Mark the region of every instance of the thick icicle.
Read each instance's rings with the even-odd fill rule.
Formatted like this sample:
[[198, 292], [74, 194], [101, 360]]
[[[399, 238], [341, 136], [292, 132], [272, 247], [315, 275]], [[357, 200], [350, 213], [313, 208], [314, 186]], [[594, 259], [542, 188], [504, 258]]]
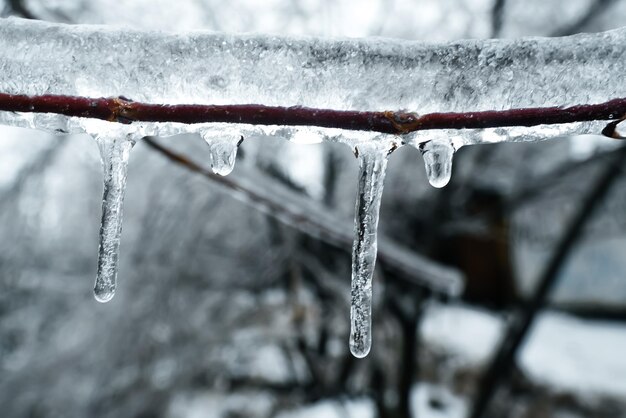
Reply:
[[224, 176], [228, 175], [234, 168], [238, 148], [244, 138], [240, 134], [228, 132], [216, 132], [212, 130], [204, 130], [200, 133], [205, 142], [209, 145], [210, 155], [210, 161], [213, 172], [219, 175]]
[[455, 151], [453, 146], [448, 140], [442, 139], [435, 139], [424, 143], [420, 144], [419, 148], [422, 154], [428, 179], [431, 185], [437, 188], [441, 188], [448, 184], [451, 177], [453, 156]]
[[118, 267], [118, 255], [122, 225], [123, 209], [123, 204], [127, 175], [127, 166], [130, 152], [135, 142], [130, 136], [115, 137], [103, 136], [97, 136], [96, 140], [100, 151], [104, 173], [104, 186], [101, 224], [99, 238], [99, 249], [97, 275], [94, 290], [95, 299], [102, 303], [107, 302], [113, 298], [116, 287], [116, 279]]
[[355, 237], [352, 256], [351, 311], [350, 351], [357, 358], [365, 357], [369, 353], [371, 346], [372, 279], [376, 260], [377, 246], [377, 229], [381, 199], [389, 149], [381, 147], [380, 144], [359, 144], [356, 148], [360, 166], [355, 214]]

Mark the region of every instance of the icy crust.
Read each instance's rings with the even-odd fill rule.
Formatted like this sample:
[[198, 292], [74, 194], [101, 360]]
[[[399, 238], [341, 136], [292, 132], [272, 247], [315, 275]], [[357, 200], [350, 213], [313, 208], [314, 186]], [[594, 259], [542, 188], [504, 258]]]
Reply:
[[[626, 29], [561, 38], [530, 38], [518, 40], [472, 40], [443, 44], [377, 39], [356, 40], [348, 39], [327, 40], [253, 35], [231, 35], [202, 32], [175, 34], [122, 30], [99, 26], [72, 26], [9, 18], [0, 20], [0, 91], [7, 93], [76, 95], [94, 97], [125, 96], [137, 101], [156, 103], [194, 103], [217, 104], [253, 103], [287, 106], [295, 105], [346, 110], [390, 110], [405, 109], [421, 114], [439, 111], [454, 112], [595, 103], [626, 96], [626, 86], [623, 68], [626, 56]], [[526, 133], [542, 134], [534, 128], [523, 128]], [[587, 129], [588, 124], [578, 124], [576, 131]]]
[[626, 92], [623, 71], [626, 30], [620, 29], [604, 33], [560, 38], [533, 38], [517, 40], [473, 40], [442, 44], [380, 39], [356, 40], [327, 40], [219, 34], [203, 32], [180, 34], [132, 31], [85, 25], [75, 26], [8, 18], [0, 20], [0, 47], [2, 63], [0, 86], [4, 92], [32, 94], [73, 94], [95, 97], [124, 95], [133, 99], [155, 103], [260, 103], [268, 105], [293, 105], [358, 110], [408, 109], [418, 112], [481, 110], [601, 102], [613, 97], [623, 97]]

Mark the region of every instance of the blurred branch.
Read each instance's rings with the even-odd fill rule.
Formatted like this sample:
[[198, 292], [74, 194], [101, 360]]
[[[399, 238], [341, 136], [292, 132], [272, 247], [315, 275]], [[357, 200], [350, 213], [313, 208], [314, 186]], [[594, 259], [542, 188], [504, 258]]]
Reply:
[[[327, 208], [312, 200], [296, 194], [268, 179], [260, 173], [256, 173], [251, 181], [246, 181], [245, 177], [239, 178], [219, 176], [183, 155], [177, 153], [156, 142], [153, 138], [145, 137], [145, 143], [169, 159], [199, 174], [228, 189], [232, 195], [283, 222], [309, 235], [313, 235], [327, 243], [345, 250], [351, 249], [353, 238], [352, 225], [340, 219]], [[459, 293], [462, 288], [462, 278], [460, 273], [455, 269], [441, 265], [403, 247], [380, 235], [379, 238], [378, 259], [383, 266], [396, 273], [405, 283], [424, 288], [439, 294]]]
[[421, 320], [423, 312], [425, 295], [418, 292], [403, 292], [400, 290], [386, 302], [390, 312], [396, 319], [400, 325], [402, 337], [402, 350], [401, 359], [398, 363], [398, 373], [399, 377], [398, 388], [398, 414], [402, 417], [411, 417], [411, 393], [417, 372], [418, 363], [417, 361], [419, 345], [419, 324]]
[[23, 0], [6, 0], [5, 5], [5, 9], [4, 13], [8, 15], [16, 16], [28, 19], [38, 19], [25, 5]]
[[311, 126], [352, 130], [369, 131], [392, 134], [404, 134], [423, 130], [446, 129], [475, 129], [520, 126], [532, 126], [602, 120], [616, 120], [626, 115], [626, 98], [616, 98], [600, 104], [581, 104], [565, 108], [560, 106], [449, 113], [433, 113], [421, 115], [402, 111], [355, 111], [324, 109], [295, 106], [290, 107], [268, 106], [257, 104], [213, 105], [189, 104], [172, 105], [135, 102], [123, 97], [113, 98], [91, 98], [79, 96], [45, 95], [34, 96], [0, 93], [0, 111], [52, 113], [68, 116], [91, 118], [126, 124], [134, 122], [173, 122], [189, 124], [219, 122], [261, 125]]
[[626, 308], [617, 306], [590, 305], [581, 304], [550, 303], [550, 309], [552, 310], [574, 316], [582, 319], [591, 320], [607, 321], [622, 322], [626, 322]]
[[53, 137], [50, 142], [45, 148], [38, 152], [36, 156], [19, 170], [10, 186], [3, 190], [0, 188], [0, 202], [7, 202], [15, 200], [23, 188], [27, 180], [45, 171], [56, 156], [63, 151], [65, 141], [61, 141], [58, 137]]
[[521, 311], [510, 324], [493, 360], [484, 374], [471, 416], [473, 418], [479, 418], [483, 417], [492, 398], [502, 381], [507, 378], [520, 347], [529, 331], [539, 311], [543, 309], [562, 268], [582, 234], [585, 225], [593, 216], [595, 211], [619, 176], [622, 164], [626, 158], [626, 147], [621, 147], [619, 153], [615, 156], [602, 174], [591, 187], [588, 194], [583, 200], [578, 210], [572, 218], [538, 282], [532, 297], [522, 306]]
[[614, 154], [619, 153], [621, 148], [599, 151], [587, 159], [575, 161], [570, 161], [555, 168], [539, 178], [533, 180], [531, 184], [517, 192], [508, 200], [507, 205], [508, 211], [516, 210], [526, 205], [531, 203], [543, 195], [550, 193], [551, 188], [561, 182], [567, 177], [573, 174], [579, 173], [583, 169], [604, 160], [609, 160]]
[[506, 0], [495, 0], [494, 4], [492, 8], [492, 28], [491, 37], [496, 38], [500, 35], [503, 24], [504, 16], [504, 12]]
[[566, 36], [576, 34], [584, 31], [585, 27], [596, 18], [607, 10], [610, 6], [616, 2], [616, 0], [596, 0], [590, 4], [587, 12], [576, 21], [564, 27], [553, 32], [550, 36], [555, 37]]

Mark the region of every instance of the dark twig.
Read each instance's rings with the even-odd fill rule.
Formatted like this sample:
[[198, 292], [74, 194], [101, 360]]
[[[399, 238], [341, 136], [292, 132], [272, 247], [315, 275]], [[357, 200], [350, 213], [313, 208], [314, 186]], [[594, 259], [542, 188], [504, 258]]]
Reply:
[[619, 152], [609, 164], [598, 180], [593, 184], [588, 194], [571, 220], [538, 282], [536, 289], [528, 302], [523, 305], [520, 313], [510, 325], [493, 360], [485, 373], [471, 414], [471, 418], [482, 418], [488, 406], [500, 383], [507, 378], [520, 347], [540, 310], [545, 307], [549, 295], [562, 268], [582, 234], [584, 226], [593, 216], [597, 208], [609, 191], [612, 185], [619, 176], [622, 164], [626, 156], [626, 147], [622, 147]]
[[626, 98], [618, 98], [599, 104], [584, 104], [568, 107], [544, 107], [450, 113], [433, 113], [422, 115], [400, 111], [386, 111], [382, 112], [323, 109], [296, 106], [291, 107], [268, 106], [257, 104], [218, 105], [185, 104], [173, 105], [134, 102], [125, 98], [91, 98], [75, 96], [45, 95], [35, 96], [0, 93], [0, 111], [52, 113], [78, 117], [94, 118], [127, 124], [134, 122], [174, 122], [191, 124], [214, 122], [239, 123], [264, 125], [312, 126], [377, 132], [393, 134], [404, 134], [422, 130], [445, 129], [469, 129], [556, 124], [601, 120], [616, 120], [626, 115]]

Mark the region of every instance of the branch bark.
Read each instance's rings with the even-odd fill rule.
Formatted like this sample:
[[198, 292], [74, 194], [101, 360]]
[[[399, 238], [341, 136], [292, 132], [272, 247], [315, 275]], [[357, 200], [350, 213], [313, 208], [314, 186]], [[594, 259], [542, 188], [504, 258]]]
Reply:
[[560, 106], [481, 111], [418, 114], [404, 111], [352, 111], [314, 108], [297, 106], [287, 107], [252, 104], [221, 105], [183, 104], [172, 105], [135, 102], [124, 97], [110, 98], [93, 98], [77, 96], [49, 95], [30, 96], [0, 93], [0, 110], [14, 112], [54, 113], [68, 116], [98, 119], [126, 124], [137, 122], [175, 122], [187, 124], [218, 122], [263, 125], [312, 126], [350, 130], [371, 131], [392, 134], [404, 134], [424, 130], [449, 129], [471, 129], [560, 124], [603, 120], [614, 121], [602, 132], [610, 137], [619, 121], [626, 117], [626, 98], [618, 98], [597, 104], [583, 104], [567, 107]]

